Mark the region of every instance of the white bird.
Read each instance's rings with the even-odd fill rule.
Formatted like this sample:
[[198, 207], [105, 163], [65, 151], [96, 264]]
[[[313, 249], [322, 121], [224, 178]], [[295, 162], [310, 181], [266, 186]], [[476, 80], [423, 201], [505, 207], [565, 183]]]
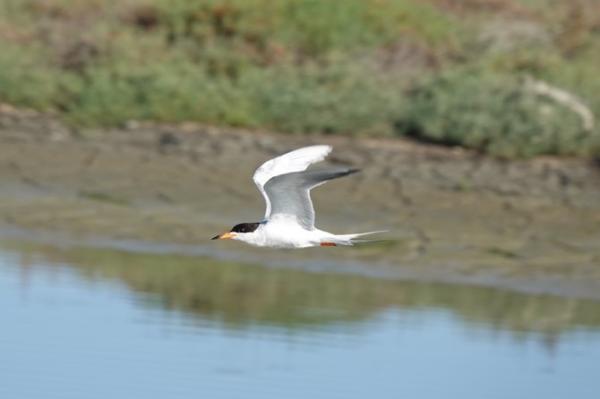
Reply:
[[322, 161], [332, 151], [332, 147], [327, 145], [316, 145], [301, 148], [281, 155], [262, 164], [254, 173], [253, 180], [265, 199], [266, 205], [265, 217], [262, 222], [237, 224], [228, 232], [216, 236], [211, 239], [230, 239], [242, 241], [255, 246], [282, 248], [300, 248], [322, 246], [353, 245], [359, 237], [384, 231], [377, 231], [353, 234], [335, 234], [320, 230], [315, 227], [315, 213], [309, 191], [329, 180], [349, 175], [358, 171], [357, 169], [341, 168], [329, 170], [306, 170], [311, 164]]

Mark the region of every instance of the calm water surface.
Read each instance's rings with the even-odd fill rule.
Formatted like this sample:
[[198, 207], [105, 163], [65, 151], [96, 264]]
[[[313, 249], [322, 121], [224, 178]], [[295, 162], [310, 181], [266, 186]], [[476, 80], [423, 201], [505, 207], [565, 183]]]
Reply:
[[208, 259], [84, 249], [67, 249], [4, 243], [0, 250], [0, 398], [14, 399], [43, 398], [400, 398], [600, 398], [600, 302], [520, 294], [493, 289], [379, 280], [356, 276], [308, 273], [212, 261]]

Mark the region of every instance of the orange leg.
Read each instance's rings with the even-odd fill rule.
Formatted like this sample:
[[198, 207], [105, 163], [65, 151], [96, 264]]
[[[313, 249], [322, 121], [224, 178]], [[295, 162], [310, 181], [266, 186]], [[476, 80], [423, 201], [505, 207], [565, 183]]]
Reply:
[[320, 245], [322, 247], [331, 247], [336, 246], [338, 245], [332, 242], [321, 242]]

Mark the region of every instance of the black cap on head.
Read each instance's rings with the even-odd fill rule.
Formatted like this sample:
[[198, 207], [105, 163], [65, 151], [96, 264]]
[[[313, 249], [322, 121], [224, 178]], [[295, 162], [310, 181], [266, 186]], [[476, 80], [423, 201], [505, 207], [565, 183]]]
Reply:
[[242, 223], [235, 225], [231, 230], [231, 232], [244, 233], [248, 233], [252, 232], [256, 230], [260, 224], [261, 223]]

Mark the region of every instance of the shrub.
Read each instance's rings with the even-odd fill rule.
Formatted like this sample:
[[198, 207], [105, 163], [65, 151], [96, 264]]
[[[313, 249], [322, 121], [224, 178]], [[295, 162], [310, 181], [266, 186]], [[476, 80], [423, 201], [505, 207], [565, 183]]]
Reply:
[[425, 81], [413, 90], [410, 101], [397, 125], [399, 134], [412, 136], [422, 140], [444, 144], [464, 146], [504, 157], [525, 157], [540, 154], [588, 154], [598, 151], [599, 136], [598, 132], [583, 131], [581, 119], [574, 112], [550, 99], [541, 97], [526, 89], [522, 79], [515, 75], [499, 74], [482, 70], [464, 69], [441, 74]]
[[371, 72], [368, 65], [348, 67], [346, 63], [336, 63], [329, 66], [304, 66], [282, 65], [266, 69], [251, 67], [241, 69], [235, 79], [220, 75], [210, 75], [199, 66], [190, 62], [182, 61], [157, 64], [135, 68], [102, 68], [90, 70], [73, 91], [65, 112], [71, 121], [79, 125], [115, 125], [131, 119], [173, 122], [185, 120], [250, 127], [269, 127], [283, 132], [302, 133], [393, 134], [392, 126], [401, 98], [401, 85]]
[[80, 81], [84, 82], [72, 99], [67, 110], [67, 116], [73, 122], [79, 125], [114, 125], [122, 123], [130, 119], [175, 122], [187, 120], [218, 124], [250, 126], [256, 125], [254, 107], [248, 102], [252, 100], [242, 93], [229, 79], [208, 77], [199, 66], [189, 62], [176, 63], [166, 62], [132, 69], [128, 68], [101, 68], [92, 70]]
[[350, 66], [346, 61], [325, 66], [283, 67], [264, 73], [256, 74], [250, 90], [253, 100], [259, 107], [261, 122], [265, 125], [285, 132], [302, 133], [314, 132], [356, 134], [393, 134], [393, 120], [398, 111], [402, 93], [401, 83], [387, 77], [379, 75], [367, 65], [358, 65]]
[[60, 89], [61, 83], [64, 79], [61, 75], [43, 65], [36, 53], [43, 50], [37, 49], [30, 51], [23, 51], [22, 47], [10, 45], [7, 43], [2, 46], [0, 53], [0, 100], [9, 102], [16, 105], [30, 107], [45, 110], [52, 108], [61, 98]]
[[[291, 133], [398, 134], [439, 143], [461, 145], [502, 156], [528, 156], [538, 154], [598, 154], [598, 132], [584, 132], [576, 114], [551, 100], [524, 91], [519, 74], [531, 74], [583, 97], [596, 115], [600, 115], [600, 82], [597, 78], [600, 44], [592, 0], [548, 8], [544, 2], [497, 1], [491, 5], [479, 0], [462, 2], [403, 0], [136, 0], [110, 2], [103, 0], [0, 0], [0, 101], [62, 113], [71, 123], [79, 125], [116, 125], [132, 119], [173, 122], [189, 120], [212, 124], [268, 128]], [[417, 75], [425, 79], [406, 95], [405, 88]], [[499, 40], [511, 43], [499, 47], [489, 45]]]

